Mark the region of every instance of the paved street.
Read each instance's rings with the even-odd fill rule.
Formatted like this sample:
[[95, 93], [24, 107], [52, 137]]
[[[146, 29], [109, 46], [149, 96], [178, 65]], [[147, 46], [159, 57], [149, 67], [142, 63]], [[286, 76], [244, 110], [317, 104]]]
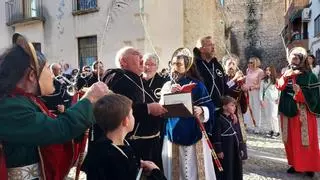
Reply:
[[[248, 153], [249, 159], [245, 162], [244, 167], [244, 180], [295, 180], [312, 179], [307, 177], [303, 174], [296, 174], [292, 175], [285, 173], [288, 167], [285, 155], [284, 148], [283, 144], [280, 138], [276, 139], [272, 139], [264, 137], [263, 135], [259, 135], [249, 134], [247, 143], [248, 145]], [[320, 179], [320, 175], [318, 172], [313, 179]]]

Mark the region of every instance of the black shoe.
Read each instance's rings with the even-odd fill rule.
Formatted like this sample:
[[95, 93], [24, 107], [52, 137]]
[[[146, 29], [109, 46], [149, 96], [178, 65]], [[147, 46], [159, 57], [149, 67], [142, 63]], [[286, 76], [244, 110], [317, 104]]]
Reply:
[[313, 178], [315, 173], [313, 172], [306, 172], [306, 175], [311, 178]]
[[298, 172], [293, 168], [295, 167], [290, 167], [287, 171], [287, 173], [292, 174], [293, 174]]
[[272, 137], [274, 138], [278, 138], [280, 135], [280, 133], [274, 133]]
[[273, 131], [269, 131], [266, 135], [267, 137], [271, 137], [275, 134], [274, 133]]

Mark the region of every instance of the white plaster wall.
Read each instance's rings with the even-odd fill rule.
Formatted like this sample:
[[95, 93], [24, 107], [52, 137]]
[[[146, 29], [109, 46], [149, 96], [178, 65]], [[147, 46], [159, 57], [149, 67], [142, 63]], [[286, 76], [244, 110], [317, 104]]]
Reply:
[[7, 26], [6, 23], [5, 6], [5, 0], [0, 0], [0, 53], [4, 51], [7, 47], [8, 48], [11, 43], [11, 38], [10, 36], [13, 29]]
[[139, 11], [139, 0], [134, 0], [130, 1], [128, 6], [126, 6], [119, 11], [112, 22], [109, 26], [110, 27], [105, 33], [105, 37], [104, 44], [101, 43], [102, 37], [105, 29], [106, 19], [107, 21], [108, 8], [111, 4], [111, 0], [98, 0], [98, 7], [100, 8], [98, 12], [75, 16], [72, 15], [72, 0], [45, 0], [45, 7], [48, 8], [48, 13], [46, 19], [50, 19], [45, 24], [45, 39], [47, 47], [47, 56], [51, 58], [55, 61], [71, 63], [73, 67], [77, 67], [78, 63], [78, 39], [76, 38], [97, 35], [98, 53], [98, 59], [104, 62], [106, 68], [111, 68], [115, 67], [114, 58], [117, 50], [124, 46], [124, 41], [132, 41], [132, 45], [136, 46], [138, 39], [144, 36], [143, 29], [140, 22], [133, 15]]
[[[164, 67], [168, 67], [168, 62], [172, 55], [174, 50], [178, 48], [183, 46], [183, 21], [184, 17], [183, 12], [183, 0], [144, 0], [144, 7], [146, 15], [147, 23], [147, 30], [150, 34], [150, 38], [157, 52], [160, 57], [160, 65], [159, 70]], [[153, 52], [150, 43], [146, 36], [145, 41], [145, 51], [149, 52]]]
[[[111, 4], [111, 0], [97, 0], [99, 11], [92, 13], [76, 16], [72, 16], [72, 0], [42, 0], [45, 20], [43, 24], [39, 23], [29, 24], [20, 24], [16, 26], [15, 31], [26, 35], [30, 41], [41, 42], [42, 50], [49, 60], [51, 62], [55, 62], [70, 63], [73, 68], [78, 68], [78, 38], [83, 37], [97, 35], [98, 54], [98, 58], [105, 63], [106, 68], [111, 68], [115, 67], [114, 58], [117, 50], [124, 46], [126, 42], [130, 41], [133, 46], [143, 50], [144, 46], [141, 41], [144, 37], [144, 32], [140, 20], [133, 15], [139, 12], [139, 0], [129, 0], [129, 5], [124, 7], [118, 11], [105, 34], [105, 38], [103, 46], [101, 40], [105, 29], [106, 19], [107, 21], [108, 8]], [[13, 28], [5, 26], [5, 17], [4, 4], [5, 0], [0, 0], [0, 50], [3, 46], [7, 47], [11, 42], [11, 37], [13, 32], [7, 31]]]
[[32, 22], [34, 23], [19, 24], [15, 26], [15, 32], [20, 33], [27, 37], [28, 41], [33, 42], [41, 43], [42, 52], [43, 50], [45, 53], [45, 49], [42, 48], [46, 47], [44, 45], [44, 32], [43, 23], [41, 22]]
[[310, 8], [312, 12], [311, 15], [311, 19], [309, 23], [308, 24], [309, 45], [309, 48], [311, 52], [315, 54], [316, 50], [319, 49], [320, 49], [320, 38], [319, 34], [318, 37], [315, 37], [314, 26], [314, 21], [317, 16], [319, 16], [320, 12], [320, 1], [318, 0], [312, 0], [312, 6], [311, 4]]

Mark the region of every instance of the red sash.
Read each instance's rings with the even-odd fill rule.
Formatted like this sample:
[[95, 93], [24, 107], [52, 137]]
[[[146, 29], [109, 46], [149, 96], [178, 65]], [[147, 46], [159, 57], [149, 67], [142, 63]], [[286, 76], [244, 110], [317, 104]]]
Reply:
[[[79, 147], [81, 143], [77, 144], [72, 141], [67, 142], [63, 144], [57, 144], [45, 146], [39, 148], [39, 154], [41, 162], [40, 163], [42, 169], [42, 173], [44, 173], [46, 180], [59, 180], [63, 179], [67, 176], [70, 169], [73, 166], [79, 155]], [[39, 107], [42, 112], [52, 118], [56, 118], [56, 115], [50, 112], [42, 101], [38, 98], [31, 94], [25, 92], [21, 89], [17, 89], [10, 95], [13, 96], [18, 95], [22, 95], [27, 97]], [[4, 156], [0, 156], [0, 179], [8, 179], [1, 175], [7, 175], [7, 173], [5, 165]]]
[[7, 177], [7, 173], [5, 160], [3, 151], [2, 146], [2, 144], [0, 144], [0, 179], [8, 179]]

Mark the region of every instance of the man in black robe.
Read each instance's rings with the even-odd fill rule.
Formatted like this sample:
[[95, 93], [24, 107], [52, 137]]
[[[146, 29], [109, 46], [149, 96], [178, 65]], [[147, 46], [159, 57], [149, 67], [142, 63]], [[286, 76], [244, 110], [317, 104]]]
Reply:
[[67, 89], [70, 84], [65, 80], [61, 74], [62, 73], [61, 69], [61, 65], [56, 63], [54, 63], [50, 65], [50, 69], [54, 76], [55, 76], [54, 82], [55, 92], [50, 95], [41, 97], [44, 102], [50, 111], [56, 114], [58, 114], [63, 113], [66, 109], [70, 107], [71, 105], [72, 96], [68, 93]]
[[217, 109], [222, 107], [221, 106], [221, 97], [227, 94], [228, 86], [227, 87], [226, 76], [224, 70], [222, 66], [214, 55], [214, 46], [213, 41], [211, 36], [207, 36], [200, 39], [197, 44], [197, 47], [194, 48], [194, 56], [197, 69], [200, 74], [205, 85]]
[[119, 50], [116, 57], [116, 63], [119, 69], [111, 69], [107, 70], [103, 78], [103, 80], [113, 92], [126, 96], [133, 101], [133, 114], [136, 120], [134, 131], [128, 134], [127, 138], [134, 149], [142, 159], [154, 161], [159, 167], [162, 167], [160, 139], [160, 129], [162, 121], [160, 115], [164, 114], [166, 111], [157, 101], [153, 94], [149, 89], [141, 75], [143, 71], [143, 62], [141, 53], [133, 47], [126, 47]]
[[104, 72], [103, 63], [100, 61], [95, 61], [92, 66], [92, 73], [89, 73], [84, 77], [79, 76], [77, 80], [77, 89], [80, 90], [84, 87], [89, 87], [96, 82], [98, 82], [98, 72], [99, 74], [100, 79]]
[[[214, 55], [214, 46], [213, 41], [211, 36], [207, 36], [199, 39], [197, 43], [197, 47], [193, 49], [195, 62], [198, 71], [202, 79], [203, 83], [204, 83], [215, 106], [215, 120], [219, 117], [221, 105], [221, 97], [227, 94], [228, 86], [226, 80], [226, 76], [224, 70], [222, 66]], [[215, 122], [213, 121], [206, 124], [206, 129], [209, 136], [210, 141], [212, 142], [213, 127]]]

